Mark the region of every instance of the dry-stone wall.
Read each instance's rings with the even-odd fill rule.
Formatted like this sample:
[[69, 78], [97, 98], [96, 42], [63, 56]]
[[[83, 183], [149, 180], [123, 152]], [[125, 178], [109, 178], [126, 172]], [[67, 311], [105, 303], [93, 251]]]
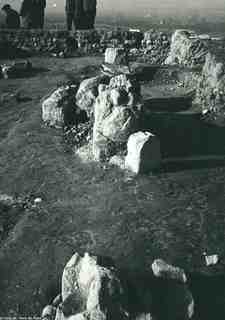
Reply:
[[111, 31], [103, 30], [77, 31], [72, 36], [66, 31], [46, 31], [24, 30], [23, 29], [16, 31], [4, 30], [0, 30], [0, 57], [14, 57], [32, 55], [41, 55], [45, 54], [57, 57], [67, 57], [72, 55], [97, 54], [103, 54], [107, 48], [117, 47], [119, 48], [126, 49], [131, 59], [136, 59], [143, 56], [145, 54], [149, 62], [160, 63], [164, 61], [166, 57], [166, 53], [169, 47], [170, 41], [170, 35], [156, 31], [150, 31], [146, 33], [119, 29]]
[[144, 38], [142, 42], [143, 55], [142, 56], [141, 60], [152, 64], [160, 64], [164, 63], [165, 59], [167, 58], [170, 47], [171, 41], [171, 36], [169, 33], [157, 31], [153, 29], [150, 30], [144, 33]]

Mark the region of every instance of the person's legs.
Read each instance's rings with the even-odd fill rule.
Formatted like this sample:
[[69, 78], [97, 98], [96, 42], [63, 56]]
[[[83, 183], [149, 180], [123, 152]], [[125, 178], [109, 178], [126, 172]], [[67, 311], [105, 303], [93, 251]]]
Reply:
[[95, 20], [96, 12], [94, 11], [88, 11], [86, 14], [86, 29], [92, 29], [94, 28]]
[[26, 15], [28, 16], [23, 16], [22, 19], [22, 28], [27, 29], [31, 29], [32, 27], [31, 19], [30, 16]]
[[77, 30], [84, 29], [83, 22], [83, 16], [74, 16], [73, 19], [74, 26], [75, 30]]
[[66, 13], [66, 18], [67, 26], [67, 30], [70, 31], [72, 30], [73, 16], [74, 15], [70, 13]]
[[43, 29], [44, 27], [44, 20], [45, 14], [44, 9], [42, 9], [40, 15], [40, 28]]

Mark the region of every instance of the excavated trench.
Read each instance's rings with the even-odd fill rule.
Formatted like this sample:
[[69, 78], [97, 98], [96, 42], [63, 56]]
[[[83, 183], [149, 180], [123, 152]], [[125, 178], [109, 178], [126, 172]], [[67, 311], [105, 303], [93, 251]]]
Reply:
[[[145, 72], [137, 72], [137, 77], [141, 85], [141, 90], [144, 101], [144, 113], [140, 125], [143, 130], [147, 130], [156, 134], [160, 140], [163, 159], [162, 169], [168, 172], [175, 170], [183, 169], [185, 165], [185, 160], [189, 162], [191, 169], [195, 166], [192, 164], [197, 161], [200, 167], [205, 166], [205, 160], [208, 164], [217, 165], [224, 164], [224, 148], [222, 136], [224, 135], [225, 129], [216, 127], [205, 123], [201, 115], [200, 108], [193, 105], [193, 93], [192, 88], [182, 85], [185, 77], [192, 73], [193, 69], [185, 69], [178, 67], [167, 67], [156, 65], [149, 65]], [[196, 273], [187, 273], [189, 281], [188, 284], [192, 292], [196, 306], [194, 319], [198, 320], [209, 319], [221, 319], [225, 316], [224, 303], [225, 294], [224, 290], [225, 284], [223, 265], [219, 265], [218, 268], [202, 268], [202, 272]], [[0, 203], [0, 212], [2, 221], [0, 226], [3, 231], [2, 240], [4, 240], [13, 229], [19, 220], [24, 211], [24, 206], [19, 206], [7, 205]], [[70, 132], [69, 137], [66, 143], [73, 145], [77, 143], [75, 138], [83, 131], [82, 140], [86, 138], [92, 129], [92, 124], [89, 120], [86, 113], [79, 111], [79, 123], [76, 124], [76, 130]], [[77, 114], [72, 113], [68, 105], [65, 105], [64, 112], [64, 121], [66, 126], [72, 130], [74, 126], [72, 119], [77, 119]], [[134, 278], [137, 279], [138, 285], [144, 287], [149, 280], [149, 274], [140, 271]], [[59, 292], [51, 292], [46, 298], [51, 299]], [[129, 274], [129, 270], [124, 270], [125, 274]], [[51, 290], [46, 287], [46, 291]]]

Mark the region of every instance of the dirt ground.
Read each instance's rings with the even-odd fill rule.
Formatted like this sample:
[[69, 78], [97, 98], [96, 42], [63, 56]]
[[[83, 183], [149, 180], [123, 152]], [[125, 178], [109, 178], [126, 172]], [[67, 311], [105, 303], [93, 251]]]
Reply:
[[[43, 200], [39, 205], [18, 210], [9, 211], [13, 221], [7, 237], [1, 241], [0, 252], [0, 310], [2, 315], [8, 315], [11, 309], [22, 315], [38, 315], [43, 306], [58, 293], [63, 266], [73, 253], [87, 251], [112, 256], [119, 266], [137, 270], [148, 270], [154, 258], [161, 257], [188, 270], [205, 270], [203, 252], [210, 254], [219, 254], [222, 268], [225, 261], [225, 218], [224, 214], [225, 200], [225, 163], [197, 162], [162, 167], [161, 171], [142, 176], [132, 177], [118, 169], [95, 163], [83, 164], [80, 159], [65, 147], [61, 130], [45, 127], [41, 120], [41, 109], [40, 100], [57, 86], [69, 78], [91, 70], [95, 72], [95, 66], [101, 63], [101, 57], [68, 59], [43, 58], [31, 58], [32, 62], [35, 66], [50, 69], [46, 72], [41, 72], [30, 78], [22, 79], [0, 80], [1, 99], [0, 103], [0, 193], [32, 199], [39, 197]], [[184, 146], [182, 129], [174, 138], [175, 150], [177, 141]], [[0, 217], [4, 215], [6, 208], [0, 206]], [[15, 94], [22, 96], [22, 101], [15, 98]]]

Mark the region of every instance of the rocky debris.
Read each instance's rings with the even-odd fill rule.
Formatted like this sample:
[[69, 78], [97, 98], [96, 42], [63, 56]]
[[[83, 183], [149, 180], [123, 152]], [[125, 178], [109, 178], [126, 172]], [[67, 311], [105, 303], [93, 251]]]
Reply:
[[140, 89], [138, 84], [125, 75], [119, 75], [111, 79], [108, 86], [100, 85], [99, 88], [99, 94], [95, 102], [94, 113], [93, 144], [93, 155], [96, 160], [103, 160], [115, 154], [117, 148], [126, 142], [131, 133], [137, 130], [139, 113], [140, 113]]
[[203, 254], [205, 259], [206, 266], [210, 266], [215, 265], [219, 262], [219, 256], [216, 254], [212, 255], [208, 255], [204, 252]]
[[205, 120], [213, 124], [220, 126], [225, 126], [225, 110], [224, 106], [225, 102], [225, 82], [224, 63], [218, 61], [215, 55], [208, 53], [206, 57], [205, 63], [203, 67], [201, 75], [197, 78], [196, 89], [196, 95], [194, 103], [201, 106], [203, 115]]
[[170, 35], [164, 32], [160, 32], [155, 30], [151, 30], [145, 33], [138, 31], [116, 29], [111, 31], [103, 30], [81, 30], [77, 31], [72, 35], [66, 31], [57, 31], [23, 30], [14, 31], [14, 32], [7, 30], [0, 30], [0, 47], [4, 48], [0, 52], [0, 56], [3, 52], [6, 57], [11, 53], [19, 55], [23, 53], [27, 55], [48, 55], [61, 58], [91, 54], [104, 54], [107, 48], [117, 48], [123, 52], [126, 52], [124, 57], [129, 56], [130, 60], [135, 60], [139, 58], [148, 63], [162, 63], [166, 57], [170, 43]]
[[51, 305], [46, 305], [48, 306], [45, 306], [42, 312], [41, 319], [50, 320], [54, 320], [56, 315], [56, 309], [55, 307]]
[[124, 48], [107, 48], [105, 52], [105, 63], [112, 64], [119, 64], [117, 65], [123, 64], [127, 64], [128, 62], [128, 60]]
[[170, 47], [170, 38], [171, 38], [170, 34], [164, 32], [160, 32], [153, 29], [149, 30], [144, 33], [144, 38], [142, 41], [142, 49], [143, 51], [141, 57], [141, 61], [144, 62], [152, 64], [163, 64], [163, 63], [167, 57]]
[[78, 115], [79, 111], [76, 104], [76, 99], [77, 85], [68, 85], [60, 87], [42, 102], [42, 118], [45, 123], [51, 126], [59, 127], [63, 127], [65, 125], [71, 124], [76, 122], [76, 119]]
[[145, 173], [150, 171], [160, 166], [161, 159], [160, 146], [160, 142], [158, 138], [154, 135], [149, 132], [143, 132], [139, 131], [130, 135], [127, 145], [127, 155], [125, 159], [125, 166], [129, 169], [136, 174], [141, 173]]
[[54, 298], [52, 302], [52, 306], [57, 307], [58, 307], [61, 302], [62, 302], [62, 298], [61, 293], [59, 294]]
[[165, 64], [180, 64], [185, 66], [192, 67], [200, 64], [200, 65], [204, 64], [206, 56], [208, 52], [208, 48], [207, 45], [196, 37], [193, 37], [191, 32], [188, 30], [176, 30], [174, 34], [172, 35], [170, 51], [166, 60], [165, 59]]
[[3, 78], [7, 79], [9, 78], [13, 78], [25, 76], [30, 74], [33, 68], [31, 63], [30, 61], [26, 61], [24, 62], [14, 62], [13, 64], [9, 65], [4, 64], [4, 65], [1, 66], [1, 71]]
[[110, 258], [99, 257], [90, 255], [87, 252], [83, 257], [76, 253], [73, 256], [64, 268], [62, 279], [62, 312], [67, 317], [69, 316], [82, 314], [85, 319], [89, 318], [94, 319], [94, 318], [101, 319], [127, 319], [127, 314], [124, 299], [124, 291], [113, 262]]
[[105, 84], [109, 83], [109, 81], [108, 77], [104, 76], [97, 76], [95, 77], [89, 78], [82, 81], [77, 92], [76, 97], [76, 102], [80, 109], [85, 110], [87, 114], [89, 117], [93, 117], [93, 112], [94, 112], [93, 108], [96, 98], [98, 95], [98, 88], [99, 84]]
[[72, 148], [75, 149], [81, 148], [83, 145], [87, 144], [91, 141], [92, 137], [93, 126], [93, 122], [92, 120], [81, 123], [80, 123], [74, 126], [64, 127], [64, 139], [66, 144]]
[[167, 279], [172, 279], [180, 281], [184, 283], [188, 282], [187, 281], [187, 278], [183, 269], [170, 265], [163, 260], [161, 259], [156, 259], [152, 264], [152, 268], [153, 272], [156, 277], [161, 277]]
[[[183, 281], [178, 281], [172, 277], [166, 278], [161, 274], [156, 276], [150, 273], [144, 275], [141, 271], [138, 277], [139, 281], [136, 281], [137, 274], [118, 269], [112, 259], [107, 257], [97, 256], [86, 253], [82, 256], [76, 252], [66, 265], [63, 272], [62, 281], [62, 302], [58, 304], [55, 320], [61, 320], [68, 319], [72, 320], [103, 319], [109, 320], [118, 319], [146, 319], [150, 320], [173, 319], [191, 319], [194, 313], [194, 301], [191, 293]], [[49, 317], [55, 312], [55, 307], [48, 306], [43, 309], [42, 315]]]
[[125, 46], [130, 49], [139, 48], [142, 38], [142, 33], [138, 32], [133, 32], [118, 30], [112, 31], [98, 30], [81, 30], [77, 31], [72, 35], [66, 31], [58, 31], [22, 30], [15, 31], [5, 30], [1, 29], [0, 32], [0, 45], [3, 49], [0, 53], [0, 55], [5, 52], [5, 56], [14, 49], [14, 50], [28, 52], [31, 54], [46, 54], [57, 57], [63, 57], [61, 58], [82, 54], [95, 54], [104, 53], [107, 47], [120, 46]]

